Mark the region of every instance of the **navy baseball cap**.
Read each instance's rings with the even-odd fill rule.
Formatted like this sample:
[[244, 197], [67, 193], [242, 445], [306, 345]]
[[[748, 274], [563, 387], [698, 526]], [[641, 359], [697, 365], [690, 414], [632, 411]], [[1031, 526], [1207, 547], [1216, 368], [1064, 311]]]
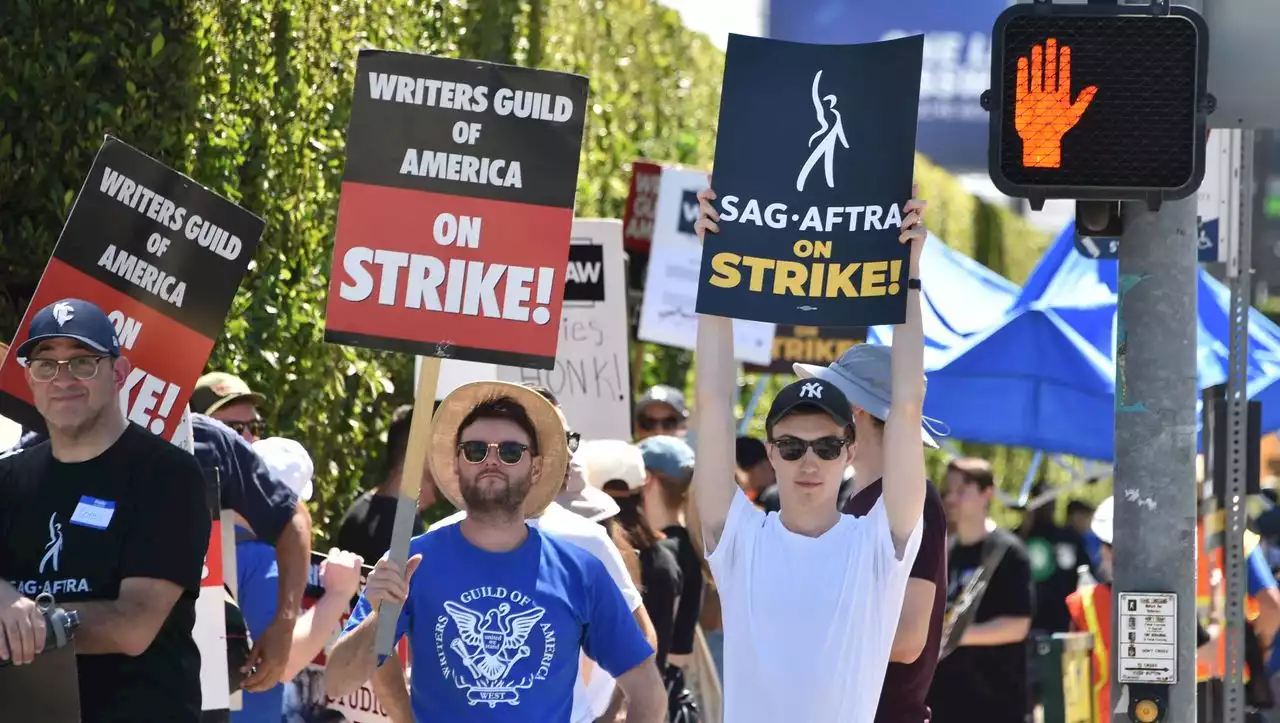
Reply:
[[20, 365], [26, 366], [31, 351], [42, 341], [59, 338], [72, 339], [94, 350], [114, 357], [120, 355], [120, 349], [114, 325], [105, 313], [93, 303], [80, 299], [68, 298], [49, 304], [34, 315], [28, 328], [28, 336], [16, 350], [16, 357]]
[[778, 421], [793, 411], [799, 409], [813, 409], [825, 413], [844, 428], [853, 425], [850, 405], [847, 398], [835, 384], [820, 378], [797, 380], [783, 388], [776, 396], [767, 416], [767, 427], [770, 431]]

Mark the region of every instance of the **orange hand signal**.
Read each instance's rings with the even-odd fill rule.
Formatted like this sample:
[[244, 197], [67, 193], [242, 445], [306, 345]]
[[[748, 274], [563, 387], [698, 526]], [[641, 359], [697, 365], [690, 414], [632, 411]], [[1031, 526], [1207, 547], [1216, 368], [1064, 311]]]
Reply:
[[1017, 64], [1015, 110], [1015, 127], [1023, 143], [1023, 166], [1033, 168], [1059, 168], [1061, 164], [1061, 139], [1078, 121], [1093, 99], [1097, 91], [1096, 85], [1083, 88], [1074, 104], [1070, 99], [1071, 89], [1071, 52], [1069, 46], [1062, 46], [1059, 52], [1056, 38], [1048, 38], [1043, 48], [1038, 44], [1032, 46], [1029, 65], [1027, 57], [1019, 57]]

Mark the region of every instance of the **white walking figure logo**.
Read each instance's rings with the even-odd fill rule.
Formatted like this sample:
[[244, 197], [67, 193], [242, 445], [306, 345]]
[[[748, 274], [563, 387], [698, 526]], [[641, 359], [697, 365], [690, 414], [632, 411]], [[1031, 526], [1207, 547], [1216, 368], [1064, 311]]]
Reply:
[[[834, 188], [833, 164], [835, 148], [837, 141], [847, 150], [849, 146], [843, 130], [841, 114], [835, 108], [838, 98], [833, 94], [829, 94], [824, 97], [820, 97], [818, 89], [823, 70], [819, 70], [815, 75], [812, 88], [812, 98], [820, 128], [809, 138], [808, 145], [813, 147], [813, 151], [801, 170], [796, 183], [796, 190], [802, 192], [808, 175], [820, 158], [824, 161], [826, 181], [829, 188]], [[828, 103], [830, 112], [834, 117], [834, 124], [828, 124], [825, 111], [822, 104], [824, 100]], [[817, 146], [813, 146], [815, 140], [826, 133]]]
[[46, 546], [46, 552], [40, 563], [39, 570], [40, 574], [44, 574], [46, 565], [52, 561], [53, 572], [57, 572], [59, 568], [59, 557], [63, 542], [61, 531], [62, 525], [56, 521], [56, 512], [51, 515], [49, 522], [49, 529], [50, 539]]

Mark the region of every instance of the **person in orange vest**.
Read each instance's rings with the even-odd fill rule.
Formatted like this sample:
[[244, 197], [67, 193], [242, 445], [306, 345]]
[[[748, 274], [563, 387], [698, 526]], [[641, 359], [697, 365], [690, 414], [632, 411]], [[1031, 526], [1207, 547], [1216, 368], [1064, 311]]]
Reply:
[[1094, 700], [1093, 723], [1109, 723], [1111, 717], [1110, 696], [1110, 669], [1112, 589], [1110, 584], [1112, 565], [1113, 514], [1114, 507], [1113, 498], [1108, 497], [1095, 510], [1090, 527], [1100, 544], [1096, 578], [1100, 581], [1089, 581], [1079, 586], [1076, 591], [1067, 596], [1066, 603], [1071, 619], [1073, 631], [1090, 633], [1094, 639], [1093, 649], [1092, 684]]

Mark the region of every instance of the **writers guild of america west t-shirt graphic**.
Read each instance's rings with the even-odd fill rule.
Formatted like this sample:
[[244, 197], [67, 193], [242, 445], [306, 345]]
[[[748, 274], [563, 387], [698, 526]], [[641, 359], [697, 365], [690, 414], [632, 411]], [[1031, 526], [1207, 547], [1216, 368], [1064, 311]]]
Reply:
[[556, 635], [550, 623], [543, 620], [546, 610], [521, 591], [501, 586], [486, 586], [466, 591], [457, 599], [443, 602], [444, 611], [434, 623], [436, 652], [442, 675], [467, 693], [467, 702], [473, 706], [486, 704], [492, 709], [501, 704], [519, 705], [521, 692], [546, 679], [556, 652]]

